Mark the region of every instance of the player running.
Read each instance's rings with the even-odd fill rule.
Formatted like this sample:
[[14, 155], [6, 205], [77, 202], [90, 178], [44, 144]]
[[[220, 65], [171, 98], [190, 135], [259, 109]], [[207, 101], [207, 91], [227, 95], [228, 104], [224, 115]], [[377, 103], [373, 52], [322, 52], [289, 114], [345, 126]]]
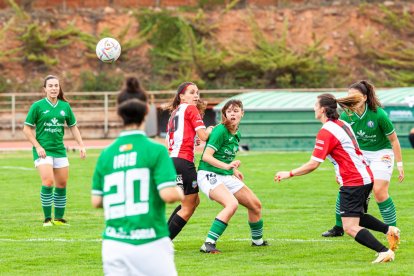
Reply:
[[106, 227], [103, 234], [102, 251], [104, 275], [177, 275], [174, 260], [174, 253], [171, 241], [168, 236], [168, 229], [165, 218], [165, 202], [169, 203], [181, 200], [183, 196], [181, 189], [177, 188], [175, 181], [176, 173], [172, 162], [165, 147], [146, 137], [144, 119], [147, 112], [147, 104], [137, 99], [129, 99], [118, 106], [118, 113], [124, 122], [124, 130], [115, 141], [102, 152], [97, 162], [93, 178], [92, 195], [92, 205], [97, 208], [104, 207]]
[[177, 173], [177, 185], [183, 189], [185, 195], [179, 206], [172, 213], [168, 221], [171, 241], [177, 236], [189, 220], [193, 214], [200, 201], [198, 194], [197, 174], [194, 162], [194, 150], [196, 137], [204, 141], [207, 140], [211, 131], [211, 126], [207, 130], [199, 112], [204, 112], [196, 107], [200, 104], [200, 98], [197, 86], [191, 82], [184, 82], [179, 86], [175, 95], [169, 107], [171, 113], [167, 127], [167, 134], [166, 138], [172, 160], [173, 160]]
[[315, 114], [315, 118], [322, 122], [323, 126], [317, 135], [314, 149], [310, 161], [298, 168], [288, 171], [277, 172], [275, 176], [275, 181], [280, 181], [295, 176], [305, 175], [317, 169], [322, 162], [327, 158], [333, 163], [340, 188], [339, 194], [340, 198], [340, 204], [339, 209], [341, 216], [344, 229], [346, 233], [354, 238], [359, 243], [377, 252], [378, 256], [372, 263], [388, 262], [394, 260], [395, 256], [393, 250], [387, 248], [372, 235], [366, 228], [386, 234], [390, 237], [389, 242], [390, 248], [394, 248], [395, 244], [399, 242], [399, 236], [395, 235], [398, 231], [397, 227], [389, 226], [372, 216], [366, 213], [369, 195], [372, 189], [374, 179], [370, 168], [365, 162], [351, 127], [346, 123], [338, 119], [337, 104], [344, 108], [355, 111], [359, 102], [361, 101], [362, 95], [355, 94], [341, 99], [336, 99], [332, 94], [323, 94], [318, 96], [317, 100], [314, 107]]
[[[350, 124], [354, 132], [365, 159], [373, 172], [374, 178], [373, 192], [383, 220], [387, 225], [396, 226], [397, 220], [396, 211], [394, 203], [388, 192], [391, 178], [394, 166], [394, 158], [397, 162], [397, 167], [399, 174], [399, 182], [403, 182], [404, 176], [401, 148], [394, 126], [383, 109], [375, 93], [374, 87], [368, 81], [360, 81], [349, 86], [349, 95], [361, 94], [361, 100], [358, 104], [354, 112], [343, 112], [339, 118]], [[336, 223], [333, 228], [323, 233], [322, 236], [329, 237], [342, 236], [344, 232], [341, 219], [339, 212], [339, 196], [338, 194], [336, 205]], [[396, 247], [391, 249], [396, 250]]]
[[240, 162], [239, 160], [234, 160], [239, 147], [240, 133], [238, 129], [240, 121], [244, 114], [242, 102], [238, 100], [230, 100], [224, 106], [221, 111], [222, 117], [222, 122], [214, 128], [207, 142], [202, 155], [197, 176], [198, 183], [203, 193], [210, 199], [215, 201], [224, 207], [216, 217], [212, 225], [205, 241], [200, 250], [201, 252], [215, 254], [222, 252], [216, 248], [216, 242], [226, 229], [231, 218], [237, 210], [239, 203], [248, 209], [248, 223], [251, 230], [252, 246], [265, 246], [269, 244], [263, 240], [263, 221], [261, 212], [262, 208], [261, 203], [252, 190], [247, 187], [243, 182], [243, 175], [238, 169]]
[[[40, 197], [44, 215], [43, 227], [57, 225], [55, 226], [68, 225], [67, 221], [63, 218], [66, 206], [66, 190], [69, 173], [69, 163], [63, 141], [65, 123], [67, 124], [80, 148], [80, 156], [83, 160], [86, 156], [86, 151], [79, 131], [76, 125], [76, 119], [69, 104], [65, 98], [59, 80], [56, 76], [49, 75], [45, 78], [43, 87], [47, 97], [32, 104], [28, 113], [23, 130], [24, 134], [33, 146], [33, 151], [34, 163], [40, 175], [42, 183]], [[52, 221], [52, 206], [54, 202], [54, 218]]]

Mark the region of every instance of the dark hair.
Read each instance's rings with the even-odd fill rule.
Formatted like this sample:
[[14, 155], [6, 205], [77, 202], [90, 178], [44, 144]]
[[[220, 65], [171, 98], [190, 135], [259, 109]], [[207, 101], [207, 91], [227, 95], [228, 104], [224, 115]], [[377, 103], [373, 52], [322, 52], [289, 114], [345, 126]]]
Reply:
[[180, 104], [181, 100], [179, 96], [180, 94], [185, 93], [186, 90], [188, 86], [192, 85], [196, 85], [192, 82], [182, 82], [178, 87], [174, 97], [165, 109], [170, 111], [170, 113], [176, 109]]
[[227, 101], [225, 105], [222, 107], [221, 112], [221, 123], [231, 132], [233, 132], [237, 129], [232, 129], [230, 125], [231, 125], [231, 121], [227, 119], [226, 115], [226, 111], [232, 106], [236, 106], [240, 108], [243, 112], [243, 104], [240, 100], [234, 99]]
[[336, 120], [339, 118], [339, 114], [337, 110], [337, 105], [338, 105], [347, 112], [349, 111], [347, 110], [354, 111], [363, 98], [363, 96], [357, 94], [337, 99], [334, 95], [327, 93], [324, 94], [322, 94], [317, 97], [319, 101], [319, 106], [324, 108], [325, 110], [325, 114], [328, 119]]
[[138, 99], [133, 98], [135, 99], [130, 99], [123, 102], [118, 106], [117, 113], [122, 119], [125, 126], [133, 124], [140, 126], [144, 120], [145, 116], [148, 112], [146, 103]]
[[361, 81], [355, 83], [349, 86], [349, 89], [353, 89], [357, 90], [364, 95], [367, 96], [367, 100], [368, 108], [376, 112], [377, 108], [382, 106], [377, 96], [376, 95], [374, 87], [372, 84], [365, 80], [361, 80]]
[[124, 87], [118, 95], [117, 99], [117, 103], [120, 104], [125, 101], [131, 99], [135, 98], [140, 100], [144, 102], [148, 102], [148, 97], [146, 92], [142, 89], [138, 80], [136, 77], [131, 76], [126, 78], [125, 82]]
[[67, 100], [64, 95], [64, 93], [61, 86], [60, 81], [57, 76], [51, 75], [49, 75], [45, 77], [43, 87], [46, 88], [47, 81], [51, 79], [55, 79], [58, 80], [59, 84], [59, 93], [57, 97], [60, 100], [67, 102]]

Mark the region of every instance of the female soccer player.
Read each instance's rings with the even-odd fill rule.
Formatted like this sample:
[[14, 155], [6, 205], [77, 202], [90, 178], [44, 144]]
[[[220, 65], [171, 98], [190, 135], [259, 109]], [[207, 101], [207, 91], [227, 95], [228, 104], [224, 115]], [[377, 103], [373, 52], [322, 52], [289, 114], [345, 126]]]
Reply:
[[275, 181], [280, 181], [295, 176], [305, 175], [313, 171], [327, 158], [333, 163], [338, 181], [340, 185], [340, 205], [339, 207], [345, 232], [354, 238], [359, 243], [377, 252], [378, 256], [372, 263], [386, 262], [394, 260], [395, 255], [393, 251], [387, 248], [376, 239], [366, 228], [381, 232], [385, 234], [389, 237], [390, 248], [394, 248], [399, 241], [399, 229], [393, 226], [389, 226], [366, 213], [369, 195], [373, 186], [373, 175], [370, 168], [365, 162], [351, 127], [346, 123], [338, 119], [337, 104], [344, 108], [355, 111], [358, 104], [362, 99], [362, 95], [355, 94], [341, 99], [336, 99], [332, 94], [323, 94], [318, 96], [317, 100], [314, 107], [315, 116], [323, 125], [316, 138], [316, 143], [310, 161], [303, 165], [290, 171], [285, 171], [277, 172], [275, 176]]
[[147, 104], [137, 99], [130, 99], [118, 106], [118, 115], [122, 118], [124, 125], [124, 130], [115, 141], [102, 152], [97, 162], [93, 178], [92, 195], [92, 205], [97, 208], [104, 207], [106, 226], [103, 235], [102, 252], [104, 275], [177, 275], [174, 263], [174, 254], [171, 241], [168, 236], [168, 230], [165, 218], [165, 202], [169, 203], [181, 200], [183, 196], [182, 191], [175, 184], [176, 173], [172, 162], [165, 147], [146, 137], [144, 120], [147, 112]]
[[171, 114], [167, 127], [167, 141], [171, 157], [174, 163], [177, 173], [176, 184], [183, 189], [185, 196], [181, 203], [174, 211], [171, 215], [168, 221], [171, 241], [175, 238], [185, 225], [193, 214], [199, 202], [197, 178], [197, 174], [194, 162], [194, 151], [196, 136], [203, 141], [207, 140], [211, 131], [211, 128], [206, 129], [200, 113], [204, 111], [196, 109], [200, 102], [200, 98], [197, 86], [191, 82], [185, 82], [180, 84], [174, 97], [169, 107]]
[[[69, 104], [65, 98], [58, 78], [54, 76], [50, 75], [45, 78], [43, 87], [46, 94], [45, 98], [34, 103], [31, 107], [28, 113], [23, 130], [24, 134], [33, 146], [34, 163], [40, 175], [42, 183], [40, 197], [45, 218], [42, 226], [67, 225], [67, 220], [63, 219], [66, 205], [66, 189], [69, 171], [69, 164], [65, 147], [63, 143], [64, 129], [65, 121], [70, 129], [75, 139], [80, 147], [80, 156], [83, 160], [86, 156], [86, 151], [79, 131], [76, 125], [76, 120]], [[52, 206], [54, 202], [54, 220], [52, 220]]]
[[214, 254], [221, 253], [216, 247], [216, 242], [226, 229], [229, 221], [236, 211], [239, 203], [248, 209], [248, 222], [251, 230], [252, 240], [252, 246], [266, 246], [267, 242], [262, 239], [263, 235], [263, 221], [261, 213], [262, 208], [261, 203], [254, 193], [243, 182], [243, 174], [237, 169], [240, 165], [240, 160], [234, 160], [239, 147], [240, 135], [238, 128], [240, 121], [244, 114], [242, 102], [238, 100], [230, 100], [224, 106], [221, 111], [222, 117], [222, 123], [214, 128], [208, 140], [201, 158], [197, 179], [202, 192], [208, 197], [224, 207], [216, 217], [212, 225], [205, 241], [200, 250], [202, 252]]
[[[383, 109], [375, 93], [373, 85], [366, 81], [361, 81], [350, 85], [348, 94], [351, 95], [357, 94], [361, 95], [361, 100], [354, 112], [342, 112], [340, 119], [346, 121], [351, 125], [363, 154], [374, 175], [374, 179], [373, 192], [383, 220], [387, 225], [396, 226], [397, 220], [395, 206], [393, 201], [388, 192], [391, 178], [394, 166], [394, 158], [396, 161], [399, 174], [399, 182], [403, 182], [404, 174], [401, 150], [400, 144], [394, 126]], [[328, 237], [343, 236], [343, 231], [341, 218], [339, 212], [339, 196], [338, 194], [336, 205], [336, 225], [331, 229], [323, 233], [322, 236]]]

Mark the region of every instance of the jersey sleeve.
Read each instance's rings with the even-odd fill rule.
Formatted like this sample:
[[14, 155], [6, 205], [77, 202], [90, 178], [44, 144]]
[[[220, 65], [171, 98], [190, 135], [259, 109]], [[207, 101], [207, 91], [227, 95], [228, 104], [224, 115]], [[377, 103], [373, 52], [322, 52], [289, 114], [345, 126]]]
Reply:
[[38, 118], [37, 105], [33, 104], [30, 108], [25, 121], [24, 124], [34, 127], [36, 124]]
[[75, 116], [69, 104], [68, 103], [67, 111], [66, 122], [68, 126], [68, 127], [72, 127], [76, 125], [77, 123]]
[[395, 131], [393, 124], [389, 118], [387, 114], [383, 109], [379, 108], [377, 111], [378, 115], [378, 120], [379, 126], [383, 131], [385, 134], [387, 136], [391, 134]]
[[327, 155], [329, 155], [334, 147], [336, 142], [335, 143], [336, 140], [332, 134], [328, 131], [324, 129], [321, 129], [318, 133], [317, 135], [315, 144], [311, 159], [321, 163], [326, 159]]
[[100, 164], [102, 164], [101, 159], [102, 161], [102, 155], [104, 154], [101, 154], [96, 164], [95, 170], [93, 175], [92, 184], [92, 195], [102, 196], [103, 194], [104, 177], [101, 172], [100, 169]]
[[227, 129], [222, 125], [221, 125], [214, 127], [210, 135], [206, 144], [206, 147], [209, 147], [215, 150], [216, 151], [219, 149], [225, 140], [225, 132]]
[[186, 111], [185, 117], [188, 118], [189, 121], [192, 127], [196, 132], [198, 129], [205, 128], [205, 126], [200, 114], [196, 106], [190, 105], [189, 105], [186, 110], [185, 113]]
[[176, 186], [176, 171], [172, 160], [169, 156], [167, 151], [165, 147], [160, 145], [156, 163], [153, 170], [153, 174], [154, 180], [158, 190], [162, 190], [163, 188]]

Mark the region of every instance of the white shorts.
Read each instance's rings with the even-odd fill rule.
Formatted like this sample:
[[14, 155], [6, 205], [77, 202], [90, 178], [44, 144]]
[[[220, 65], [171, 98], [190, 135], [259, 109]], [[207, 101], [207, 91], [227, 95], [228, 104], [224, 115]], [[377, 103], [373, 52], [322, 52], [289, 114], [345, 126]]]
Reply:
[[174, 262], [174, 251], [171, 240], [167, 237], [155, 241], [141, 245], [136, 245], [110, 240], [103, 240], [102, 245], [102, 255], [104, 275], [111, 275], [115, 276], [126, 275], [157, 275], [176, 276], [177, 274], [176, 268]]
[[69, 162], [67, 157], [61, 157], [57, 158], [57, 157], [46, 156], [46, 158], [38, 158], [38, 159], [34, 161], [35, 167], [39, 167], [37, 166], [42, 165], [48, 164], [46, 165], [52, 165], [53, 168], [62, 168], [67, 167], [69, 166]]
[[210, 199], [209, 194], [211, 190], [215, 189], [219, 184], [224, 184], [227, 189], [233, 194], [237, 192], [242, 189], [245, 184], [239, 179], [233, 175], [220, 175], [209, 171], [199, 170], [197, 174], [197, 180], [199, 187], [204, 194]]
[[394, 152], [390, 149], [384, 149], [377, 151], [362, 151], [363, 154], [366, 161], [370, 167], [373, 173], [374, 179], [385, 180], [389, 182], [391, 178], [394, 166]]

